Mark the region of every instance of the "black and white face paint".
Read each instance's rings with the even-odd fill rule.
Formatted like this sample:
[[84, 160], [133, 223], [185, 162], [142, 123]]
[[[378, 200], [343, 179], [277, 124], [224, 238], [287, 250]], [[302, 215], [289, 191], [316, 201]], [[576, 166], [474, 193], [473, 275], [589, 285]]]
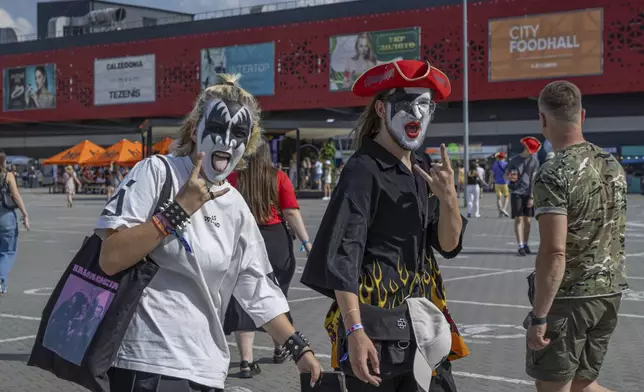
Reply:
[[204, 152], [203, 172], [207, 180], [211, 182], [221, 182], [232, 172], [244, 154], [253, 126], [253, 121], [250, 110], [245, 106], [239, 103], [217, 99], [213, 99], [206, 106], [201, 120], [198, 125], [196, 137], [196, 144], [197, 152]]
[[431, 99], [431, 90], [424, 88], [397, 88], [392, 94], [387, 97], [386, 106], [386, 126], [391, 136], [402, 149], [413, 151], [420, 147], [424, 140], [427, 129], [435, 109], [435, 104]]

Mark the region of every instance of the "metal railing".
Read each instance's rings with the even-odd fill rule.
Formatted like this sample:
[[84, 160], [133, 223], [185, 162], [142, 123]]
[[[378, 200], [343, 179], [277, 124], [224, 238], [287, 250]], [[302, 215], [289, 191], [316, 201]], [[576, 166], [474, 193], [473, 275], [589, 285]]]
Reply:
[[[192, 20], [186, 20], [186, 15], [179, 15], [156, 19], [155, 26], [162, 25], [191, 22], [230, 17], [287, 10], [292, 9], [306, 7], [327, 5], [345, 2], [362, 1], [360, 0], [293, 0], [284, 2], [253, 6], [248, 6], [235, 8], [194, 14]], [[115, 22], [111, 25], [106, 27], [96, 26], [87, 27], [84, 31], [77, 30], [74, 35], [81, 35], [140, 28], [149, 27], [153, 26], [145, 25], [143, 18], [142, 20], [123, 22]], [[6, 44], [48, 39], [65, 38], [63, 37], [45, 37], [35, 34], [17, 35], [17, 41], [13, 42], [8, 42], [5, 40], [0, 40], [0, 44]]]

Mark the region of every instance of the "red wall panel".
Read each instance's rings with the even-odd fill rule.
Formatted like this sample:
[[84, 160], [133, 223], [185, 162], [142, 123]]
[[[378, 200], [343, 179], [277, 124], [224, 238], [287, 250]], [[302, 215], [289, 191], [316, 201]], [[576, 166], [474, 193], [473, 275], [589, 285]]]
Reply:
[[[275, 41], [276, 54], [275, 96], [260, 98], [264, 110], [285, 110], [330, 107], [361, 106], [366, 100], [356, 98], [349, 92], [331, 92], [328, 85], [329, 37], [333, 35], [416, 26], [421, 28], [421, 55], [448, 74], [453, 84], [452, 101], [462, 100], [461, 68], [462, 14], [461, 6], [442, 6], [430, 8], [262, 28], [238, 30], [96, 46], [80, 47], [44, 52], [5, 56], [0, 58], [3, 67], [55, 62], [57, 69], [57, 109], [4, 112], [0, 115], [0, 122], [51, 121], [109, 118], [180, 116], [188, 112], [199, 90], [200, 50], [204, 48]], [[528, 2], [521, 0], [494, 0], [470, 5], [469, 14], [470, 68], [470, 100], [481, 100], [517, 98], [536, 96], [547, 80], [488, 83], [488, 19], [597, 7], [604, 8], [604, 75], [573, 78], [585, 94], [595, 94], [644, 91], [644, 78], [635, 77], [644, 73], [644, 2], [640, 0], [621, 1], [609, 0], [539, 0]], [[156, 54], [157, 99], [154, 103], [93, 107], [93, 59], [147, 54]], [[132, 30], [132, 39], [136, 40], [136, 30]]]

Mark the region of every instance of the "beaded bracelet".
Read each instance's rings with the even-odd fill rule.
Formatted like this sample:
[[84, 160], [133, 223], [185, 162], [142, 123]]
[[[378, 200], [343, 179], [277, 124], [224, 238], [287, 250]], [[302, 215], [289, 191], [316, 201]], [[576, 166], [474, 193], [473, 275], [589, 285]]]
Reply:
[[153, 215], [152, 218], [152, 222], [159, 233], [163, 235], [163, 236], [167, 236], [170, 235], [164, 224], [161, 220], [158, 215]]
[[176, 237], [188, 253], [192, 254], [192, 250], [189, 244], [185, 238], [171, 225], [167, 221], [166, 217], [161, 213], [159, 213], [154, 216], [161, 222], [164, 227], [165, 231], [167, 231], [169, 235], [172, 235]]

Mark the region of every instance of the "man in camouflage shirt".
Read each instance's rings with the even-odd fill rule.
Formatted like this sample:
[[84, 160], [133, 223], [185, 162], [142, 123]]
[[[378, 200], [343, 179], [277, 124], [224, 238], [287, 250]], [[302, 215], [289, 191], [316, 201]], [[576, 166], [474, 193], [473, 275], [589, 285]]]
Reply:
[[538, 101], [543, 134], [552, 143], [555, 155], [542, 166], [535, 177], [533, 188], [535, 214], [538, 220], [541, 240], [536, 262], [536, 291], [533, 301], [533, 308], [523, 324], [527, 327], [527, 342], [526, 369], [529, 376], [536, 378], [537, 391], [609, 391], [598, 384], [597, 379], [612, 334], [616, 326], [622, 291], [628, 288], [625, 271], [626, 184], [624, 172], [615, 157], [583, 139], [582, 130], [585, 113], [581, 105], [581, 93], [574, 84], [563, 81], [549, 83], [542, 91]]

